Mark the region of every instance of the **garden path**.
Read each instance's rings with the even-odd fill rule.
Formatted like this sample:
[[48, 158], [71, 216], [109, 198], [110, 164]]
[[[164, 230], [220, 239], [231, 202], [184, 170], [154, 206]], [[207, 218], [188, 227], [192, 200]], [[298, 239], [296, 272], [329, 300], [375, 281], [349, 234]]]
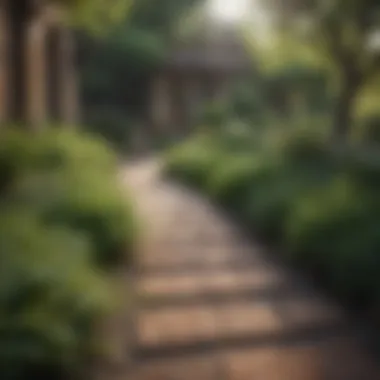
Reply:
[[135, 316], [135, 342], [133, 375], [120, 378], [138, 380], [380, 380], [379, 366], [358, 337], [344, 312], [332, 302], [322, 296], [282, 265], [273, 261], [260, 245], [247, 239], [233, 222], [206, 201], [192, 192], [161, 178], [157, 161], [135, 163], [125, 171], [125, 179], [134, 194], [137, 206], [145, 223], [145, 235], [138, 253], [134, 283], [138, 301]]

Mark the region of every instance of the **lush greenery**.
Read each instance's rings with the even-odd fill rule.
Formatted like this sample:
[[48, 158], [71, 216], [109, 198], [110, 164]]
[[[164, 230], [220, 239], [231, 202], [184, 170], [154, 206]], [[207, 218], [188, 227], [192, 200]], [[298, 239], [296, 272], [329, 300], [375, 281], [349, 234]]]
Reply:
[[355, 105], [357, 98], [362, 90], [380, 73], [380, 52], [379, 39], [380, 17], [380, 3], [376, 0], [332, 0], [326, 1], [314, 0], [284, 1], [280, 4], [275, 0], [271, 0], [262, 2], [276, 18], [282, 35], [289, 33], [292, 40], [308, 46], [309, 51], [316, 53], [318, 62], [324, 61], [331, 71], [336, 86], [333, 124], [333, 132], [340, 139], [347, 137], [354, 125]]
[[375, 146], [363, 148], [362, 142], [345, 147], [332, 145], [327, 134], [313, 128], [286, 128], [283, 124], [280, 129], [268, 128], [262, 133], [248, 132], [240, 136], [208, 131], [175, 148], [168, 153], [166, 171], [170, 175], [204, 192], [213, 200], [222, 205], [240, 218], [250, 228], [269, 242], [277, 244], [285, 258], [307, 270], [338, 296], [353, 306], [372, 310], [378, 309], [380, 305], [380, 204], [378, 196], [380, 188], [380, 151]]
[[75, 25], [92, 31], [93, 32], [98, 32], [103, 31], [110, 26], [124, 19], [134, 1], [135, 0], [111, 0], [107, 1], [101, 0], [48, 0], [48, 2], [61, 5], [66, 12], [67, 16], [67, 20]]
[[51, 130], [38, 135], [10, 129], [2, 131], [0, 145], [0, 371], [2, 380], [13, 380], [46, 377], [50, 379], [81, 377], [80, 372], [86, 360], [98, 350], [95, 334], [95, 326], [106, 314], [117, 300], [113, 297], [112, 274], [116, 267], [131, 260], [136, 227], [132, 209], [118, 180], [116, 158], [102, 141], [65, 130]]

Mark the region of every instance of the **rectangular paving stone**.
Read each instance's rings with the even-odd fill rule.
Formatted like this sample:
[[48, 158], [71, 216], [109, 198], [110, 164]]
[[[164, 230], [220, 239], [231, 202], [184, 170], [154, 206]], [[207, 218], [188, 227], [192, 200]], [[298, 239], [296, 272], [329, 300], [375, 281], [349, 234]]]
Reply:
[[231, 262], [234, 260], [241, 260], [244, 258], [247, 262], [249, 259], [249, 257], [244, 257], [239, 254], [238, 250], [233, 248], [228, 247], [222, 246], [208, 246], [199, 248], [197, 251], [202, 252], [203, 260], [208, 263], [213, 264], [219, 264], [225, 262]]
[[179, 307], [177, 308], [168, 308], [164, 310], [156, 311], [141, 311], [138, 317], [138, 340], [140, 346], [155, 347], [160, 345], [181, 344], [186, 343], [190, 344], [197, 341], [213, 339], [215, 336], [215, 316], [212, 310], [205, 307]]
[[176, 275], [146, 276], [138, 281], [138, 292], [141, 296], [156, 297], [165, 297], [185, 295], [197, 295], [202, 293], [203, 289], [202, 283], [196, 274], [191, 275]]
[[216, 331], [218, 338], [239, 338], [249, 336], [260, 336], [268, 334], [275, 334], [281, 331], [283, 327], [281, 321], [274, 311], [270, 304], [255, 302], [257, 303], [232, 302], [224, 305], [215, 307], [215, 311], [217, 316], [217, 331]]
[[275, 307], [283, 322], [286, 328], [294, 328], [312, 326], [319, 326], [334, 323], [344, 322], [344, 313], [339, 308], [332, 305], [326, 301], [316, 297], [317, 296], [310, 295], [309, 297], [305, 296], [300, 297], [294, 296], [294, 298], [281, 300], [274, 303]]
[[143, 276], [138, 280], [138, 292], [141, 296], [156, 297], [184, 296], [207, 295], [224, 295], [229, 296], [234, 293], [249, 291], [260, 291], [274, 289], [283, 286], [284, 279], [280, 274], [275, 271], [259, 267], [256, 269], [245, 269], [239, 268], [235, 270], [201, 271], [192, 271], [188, 274], [185, 273], [156, 275], [150, 274]]
[[220, 372], [221, 369], [217, 358], [210, 355], [199, 358], [194, 358], [174, 359], [151, 363], [140, 366], [132, 378], [132, 380], [222, 380]]
[[209, 292], [222, 292], [229, 293], [247, 289], [256, 290], [271, 289], [277, 287], [282, 286], [285, 280], [281, 274], [275, 271], [270, 270], [263, 267], [259, 267], [252, 269], [248, 268], [248, 269], [229, 271], [226, 270], [205, 278], [205, 289]]
[[180, 264], [184, 265], [197, 263], [201, 263], [204, 261], [200, 253], [197, 254], [197, 252], [192, 250], [180, 250], [173, 247], [166, 247], [162, 248], [158, 247], [154, 247], [138, 254], [137, 255], [139, 265], [144, 266], [152, 266], [156, 265], [161, 267]]
[[[268, 299], [267, 301], [256, 301], [253, 299], [249, 301], [232, 301], [219, 306], [215, 306], [217, 325], [217, 333], [218, 337], [234, 337], [238, 338], [242, 336], [248, 335], [253, 338], [257, 336], [261, 338], [266, 335], [280, 337], [285, 335], [302, 333], [303, 329], [319, 329], [332, 323], [339, 323], [344, 320], [343, 315], [323, 302], [304, 297], [295, 298], [290, 301], [280, 301]], [[286, 308], [279, 307], [278, 304], [286, 305]]]
[[225, 364], [226, 380], [332, 380], [375, 380], [380, 379], [379, 369], [374, 360], [363, 353], [363, 349], [348, 339], [332, 339], [321, 343], [316, 343], [295, 347], [290, 346], [262, 348], [241, 351], [229, 352], [222, 357]]
[[219, 244], [217, 240], [215, 244], [201, 243], [196, 239], [183, 242], [168, 238], [162, 239], [161, 237], [158, 239], [154, 237], [150, 237], [150, 242], [144, 241], [144, 249], [141, 254], [160, 255], [167, 251], [175, 253], [176, 255], [184, 253], [185, 254], [201, 255], [205, 259], [212, 257], [244, 258], [248, 259], [255, 254], [253, 253], [258, 250], [248, 247], [239, 245], [231, 246]]
[[170, 271], [172, 269], [179, 268], [186, 269], [187, 266], [191, 270], [195, 267], [203, 268], [212, 270], [217, 269], [222, 267], [235, 269], [236, 268], [247, 268], [257, 265], [267, 266], [266, 262], [262, 260], [257, 260], [252, 256], [239, 256], [229, 252], [220, 250], [200, 248], [199, 250], [190, 248], [186, 251], [177, 252], [175, 249], [171, 248], [166, 250], [155, 253], [153, 252], [146, 252], [136, 255], [138, 264], [143, 269], [152, 270], [157, 268], [157, 271], [166, 269]]

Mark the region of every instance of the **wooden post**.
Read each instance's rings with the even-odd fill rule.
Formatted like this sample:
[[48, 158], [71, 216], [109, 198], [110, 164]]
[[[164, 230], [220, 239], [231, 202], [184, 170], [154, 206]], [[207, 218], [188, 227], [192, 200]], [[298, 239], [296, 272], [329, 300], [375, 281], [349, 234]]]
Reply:
[[200, 89], [201, 89], [200, 84], [196, 76], [189, 76], [187, 79], [186, 84], [184, 89], [185, 93], [186, 104], [187, 124], [191, 126], [198, 116], [202, 106], [203, 106], [202, 101], [202, 97]]
[[8, 71], [9, 65], [9, 48], [8, 50], [9, 42], [9, 17], [7, 17], [7, 12], [6, 5], [3, 0], [0, 3], [0, 124], [6, 121], [8, 117], [9, 99], [7, 95], [9, 75]]
[[172, 108], [170, 92], [170, 87], [168, 81], [166, 77], [162, 75], [158, 76], [153, 84], [152, 95], [152, 102], [151, 107], [152, 111], [152, 120], [154, 127], [160, 130], [166, 130], [171, 125], [172, 119]]
[[58, 51], [59, 57], [58, 61], [59, 65], [58, 71], [59, 75], [59, 83], [60, 99], [59, 103], [60, 111], [60, 120], [69, 126], [74, 126], [79, 120], [79, 104], [77, 82], [75, 62], [75, 53], [73, 37], [70, 31], [66, 27], [61, 27], [59, 33], [59, 47]]
[[26, 69], [26, 83], [25, 87], [26, 91], [26, 121], [34, 129], [39, 129], [43, 126], [47, 119], [47, 108], [46, 73], [46, 45], [45, 43], [46, 31], [43, 18], [39, 15], [37, 15], [30, 20], [27, 26], [26, 39], [26, 45], [25, 43], [26, 52], [25, 56], [26, 60], [25, 71]]

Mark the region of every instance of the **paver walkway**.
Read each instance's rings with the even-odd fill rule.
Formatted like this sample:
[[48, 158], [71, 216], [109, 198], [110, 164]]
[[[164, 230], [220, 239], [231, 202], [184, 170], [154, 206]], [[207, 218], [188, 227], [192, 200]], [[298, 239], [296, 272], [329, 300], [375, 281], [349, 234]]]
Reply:
[[278, 264], [271, 263], [260, 247], [245, 239], [230, 221], [199, 197], [159, 178], [157, 164], [141, 163], [127, 170], [126, 179], [135, 196], [147, 230], [138, 257], [138, 268], [135, 284], [139, 301], [135, 319], [135, 365], [132, 380], [375, 380], [380, 378], [376, 362], [355, 337], [343, 313], [313, 291], [308, 289], [297, 279]]

